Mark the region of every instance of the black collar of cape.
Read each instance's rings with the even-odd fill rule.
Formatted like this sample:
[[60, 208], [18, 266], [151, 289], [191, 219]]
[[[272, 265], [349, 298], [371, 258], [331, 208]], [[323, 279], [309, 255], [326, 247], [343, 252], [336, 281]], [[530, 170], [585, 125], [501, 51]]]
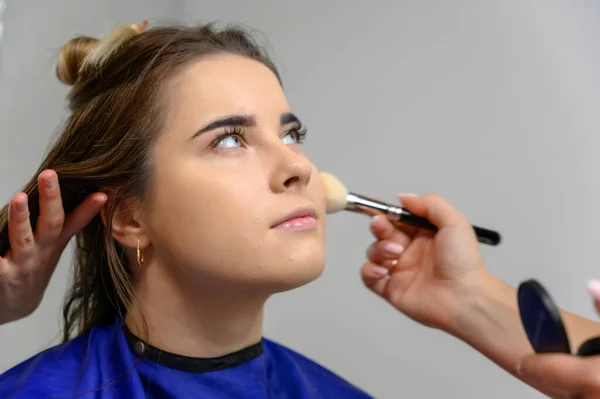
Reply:
[[219, 357], [209, 358], [198, 358], [181, 355], [168, 352], [148, 344], [130, 332], [126, 325], [123, 326], [128, 343], [136, 354], [156, 363], [169, 368], [187, 372], [198, 373], [211, 372], [228, 369], [242, 364], [258, 357], [264, 352], [264, 347], [263, 340], [237, 351]]

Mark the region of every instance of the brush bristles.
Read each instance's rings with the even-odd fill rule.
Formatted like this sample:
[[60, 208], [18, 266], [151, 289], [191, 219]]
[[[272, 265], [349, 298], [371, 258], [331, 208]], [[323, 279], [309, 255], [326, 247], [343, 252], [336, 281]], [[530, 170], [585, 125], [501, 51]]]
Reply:
[[326, 172], [321, 172], [320, 174], [325, 191], [326, 201], [326, 209], [328, 214], [338, 212], [345, 209], [347, 205], [347, 199], [348, 191], [344, 185], [333, 175]]

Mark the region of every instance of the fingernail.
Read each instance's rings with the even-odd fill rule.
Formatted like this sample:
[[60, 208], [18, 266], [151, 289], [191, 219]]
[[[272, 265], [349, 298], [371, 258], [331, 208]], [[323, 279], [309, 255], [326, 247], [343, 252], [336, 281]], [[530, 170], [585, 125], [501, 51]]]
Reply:
[[373, 270], [374, 273], [378, 275], [383, 276], [387, 275], [389, 271], [387, 268], [378, 266], [374, 266], [372, 270]]
[[592, 280], [588, 281], [587, 286], [588, 291], [593, 298], [597, 300], [600, 300], [600, 281], [596, 280]]
[[50, 190], [51, 188], [52, 190], [55, 186], [55, 181], [53, 177], [52, 177], [44, 179], [44, 183], [45, 187]]
[[371, 225], [375, 225], [378, 221], [379, 219], [383, 217], [383, 215], [376, 215], [371, 218]]
[[16, 204], [16, 208], [17, 212], [21, 213], [25, 212], [27, 204], [25, 203], [27, 202], [19, 202]]
[[524, 374], [522, 370], [522, 366], [521, 363], [519, 363], [516, 368], [518, 375], [523, 376]]
[[391, 242], [393, 243], [388, 243], [384, 246], [384, 250], [389, 253], [395, 255], [399, 255], [404, 251], [404, 247], [396, 243]]
[[415, 197], [419, 196], [417, 194], [409, 193], [397, 193], [399, 194], [395, 194], [399, 197]]

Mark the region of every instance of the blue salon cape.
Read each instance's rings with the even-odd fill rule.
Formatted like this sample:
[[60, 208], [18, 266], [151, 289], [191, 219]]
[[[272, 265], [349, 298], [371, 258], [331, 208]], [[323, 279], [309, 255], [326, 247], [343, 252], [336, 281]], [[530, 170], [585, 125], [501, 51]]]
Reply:
[[0, 376], [0, 398], [25, 399], [75, 398], [80, 399], [122, 399], [228, 398], [293, 398], [302, 399], [329, 398], [362, 399], [371, 397], [319, 365], [299, 354], [267, 339], [236, 353], [213, 359], [199, 359], [169, 354], [144, 345], [125, 329], [120, 320], [111, 325], [94, 327], [91, 331], [64, 344], [53, 347], [23, 362]]

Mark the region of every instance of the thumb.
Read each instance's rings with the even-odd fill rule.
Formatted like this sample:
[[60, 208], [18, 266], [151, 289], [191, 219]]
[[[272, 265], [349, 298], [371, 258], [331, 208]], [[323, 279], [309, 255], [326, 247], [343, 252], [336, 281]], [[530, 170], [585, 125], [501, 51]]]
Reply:
[[107, 194], [98, 192], [90, 195], [70, 214], [66, 218], [61, 236], [61, 246], [66, 246], [72, 237], [90, 223], [93, 219], [100, 211], [106, 202], [107, 200]]
[[445, 200], [441, 197], [437, 195], [426, 195], [417, 197], [411, 196], [401, 196], [400, 198], [405, 209], [416, 215], [427, 219], [439, 228], [446, 227], [457, 227], [466, 224], [466, 217], [453, 207]]

